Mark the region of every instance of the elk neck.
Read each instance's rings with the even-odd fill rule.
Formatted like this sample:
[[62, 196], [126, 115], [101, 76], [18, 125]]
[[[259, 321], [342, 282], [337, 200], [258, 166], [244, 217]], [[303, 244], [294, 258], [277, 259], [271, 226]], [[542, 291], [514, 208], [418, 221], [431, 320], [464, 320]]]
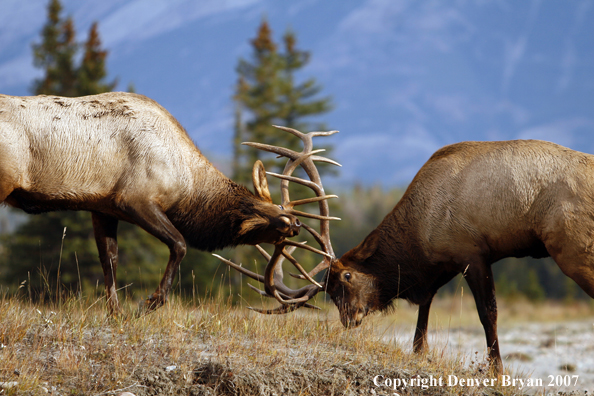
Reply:
[[423, 252], [421, 240], [412, 213], [415, 209], [401, 201], [384, 219], [376, 229], [378, 241], [377, 248], [373, 254], [360, 264], [360, 270], [371, 275], [374, 279], [374, 285], [379, 292], [377, 297], [379, 305], [382, 309], [389, 309], [394, 299], [401, 298], [415, 304], [424, 304], [432, 297], [431, 286], [438, 279], [439, 271], [428, 265], [429, 260]]
[[209, 251], [217, 250], [226, 247], [231, 247], [246, 243], [246, 236], [240, 234], [241, 225], [244, 221], [257, 215], [257, 207], [262, 201], [245, 187], [236, 183], [210, 165], [207, 170], [196, 180], [194, 189], [187, 194], [186, 198], [168, 210], [167, 215], [170, 220], [181, 233], [190, 246], [200, 250]]

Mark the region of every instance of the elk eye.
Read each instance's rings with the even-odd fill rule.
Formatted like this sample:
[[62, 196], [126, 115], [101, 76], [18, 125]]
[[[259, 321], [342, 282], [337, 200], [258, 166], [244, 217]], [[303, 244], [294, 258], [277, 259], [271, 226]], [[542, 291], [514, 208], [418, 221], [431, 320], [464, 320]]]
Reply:
[[282, 210], [284, 210], [284, 207], [282, 205], [278, 205], [278, 207]]
[[344, 277], [346, 281], [350, 281], [351, 277], [351, 273], [347, 272], [344, 275]]

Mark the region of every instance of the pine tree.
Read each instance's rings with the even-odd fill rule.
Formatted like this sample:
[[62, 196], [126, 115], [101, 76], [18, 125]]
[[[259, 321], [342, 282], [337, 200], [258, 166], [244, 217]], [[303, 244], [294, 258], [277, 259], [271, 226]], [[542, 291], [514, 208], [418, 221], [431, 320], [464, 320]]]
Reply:
[[84, 45], [84, 52], [81, 65], [78, 70], [77, 87], [77, 95], [92, 95], [112, 91], [117, 84], [117, 80], [110, 83], [103, 82], [107, 74], [105, 66], [105, 61], [109, 52], [101, 48], [101, 42], [98, 31], [98, 25], [95, 21], [90, 28], [88, 39]]
[[[263, 20], [258, 29], [256, 37], [251, 42], [253, 52], [251, 61], [240, 59], [237, 68], [238, 78], [234, 98], [236, 106], [234, 143], [238, 143], [239, 139], [281, 146], [301, 151], [301, 142], [292, 136], [275, 130], [271, 125], [282, 125], [301, 130], [305, 132], [315, 129], [324, 129], [323, 125], [314, 125], [304, 118], [325, 113], [331, 109], [331, 101], [329, 97], [318, 99], [313, 98], [322, 90], [313, 77], [300, 84], [295, 83], [295, 73], [308, 64], [310, 57], [310, 53], [296, 48], [296, 35], [289, 30], [283, 37], [284, 47], [281, 53], [272, 37], [272, 32], [267, 21]], [[251, 165], [259, 158], [263, 161], [267, 169], [277, 171], [278, 161], [271, 156], [266, 156], [260, 151], [252, 149], [238, 148], [235, 153], [236, 157], [233, 172], [234, 179], [242, 183], [250, 180]]]
[[65, 96], [75, 96], [76, 70], [74, 64], [74, 57], [78, 49], [73, 21], [70, 17], [63, 21], [61, 17], [62, 6], [59, 0], [51, 0], [48, 6], [48, 20], [42, 31], [42, 43], [33, 45], [34, 59], [34, 65], [45, 70], [45, 77], [35, 80], [32, 91], [37, 94], [51, 94]]
[[[285, 51], [283, 55], [284, 67], [283, 73], [284, 77], [281, 82], [280, 90], [281, 98], [279, 114], [284, 126], [300, 130], [307, 130], [312, 127], [310, 123], [304, 122], [303, 118], [325, 113], [331, 110], [331, 98], [327, 97], [318, 99], [314, 98], [320, 93], [321, 89], [314, 78], [310, 78], [303, 82], [296, 85], [294, 78], [294, 73], [308, 64], [310, 57], [310, 53], [296, 48], [296, 36], [290, 29], [283, 37]], [[318, 124], [314, 129], [326, 129], [322, 124]]]

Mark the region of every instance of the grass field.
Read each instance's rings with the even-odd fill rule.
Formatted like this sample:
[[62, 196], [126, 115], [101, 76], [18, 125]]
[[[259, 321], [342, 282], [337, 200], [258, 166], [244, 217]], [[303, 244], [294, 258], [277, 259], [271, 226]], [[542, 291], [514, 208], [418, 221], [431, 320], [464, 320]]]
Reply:
[[[139, 317], [133, 315], [135, 303], [124, 308], [130, 314], [114, 319], [107, 317], [102, 300], [70, 299], [57, 306], [38, 305], [12, 297], [0, 297], [0, 394], [35, 395], [39, 394], [68, 395], [117, 395], [125, 391], [138, 395], [291, 395], [425, 394], [510, 395], [517, 394], [514, 387], [492, 386], [430, 386], [429, 378], [447, 380], [450, 375], [465, 379], [490, 380], [485, 362], [470, 362], [436, 349], [423, 357], [410, 354], [410, 345], [401, 344], [399, 340], [385, 341], [382, 330], [396, 323], [406, 324], [415, 322], [415, 308], [401, 301], [394, 314], [373, 316], [357, 329], [345, 331], [338, 320], [335, 308], [329, 306], [320, 312], [302, 311], [280, 316], [265, 316], [215, 300], [198, 303], [183, 302], [175, 299], [154, 313]], [[500, 303], [501, 321], [530, 320], [527, 310], [536, 318], [557, 315], [566, 319], [593, 313], [589, 304], [527, 306], [527, 302], [517, 301], [512, 304]], [[472, 300], [453, 297], [436, 300], [431, 326], [456, 326], [478, 320]], [[405, 380], [413, 387], [387, 388], [398, 381], [402, 385]]]

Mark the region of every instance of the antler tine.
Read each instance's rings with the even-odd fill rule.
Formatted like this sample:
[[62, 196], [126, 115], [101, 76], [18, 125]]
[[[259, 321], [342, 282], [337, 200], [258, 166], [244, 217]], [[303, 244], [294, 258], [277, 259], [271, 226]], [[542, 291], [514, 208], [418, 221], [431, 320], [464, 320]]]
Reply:
[[316, 281], [311, 277], [309, 275], [296, 259], [291, 256], [290, 253], [283, 251], [283, 255], [297, 268], [308, 281], [317, 286], [321, 289], [323, 289], [323, 286]]
[[324, 195], [324, 196], [308, 198], [306, 199], [302, 199], [294, 201], [291, 201], [290, 204], [292, 207], [321, 201], [322, 200], [330, 199], [334, 198], [338, 198], [338, 196], [336, 195]]
[[289, 149], [277, 146], [253, 142], [243, 142], [242, 145], [246, 145], [252, 147], [265, 151], [273, 153], [289, 158], [299, 158], [299, 153]]
[[329, 163], [337, 166], [341, 167], [343, 166], [339, 163], [333, 160], [320, 156], [314, 155], [311, 157], [313, 161], [317, 161]]
[[272, 125], [273, 127], [290, 133], [299, 138], [303, 140], [306, 136], [308, 134], [299, 131], [295, 129], [283, 126], [276, 125]]
[[[332, 262], [325, 258], [325, 259], [320, 262], [313, 270], [308, 273], [309, 277], [312, 277], [316, 275], [320, 272], [324, 270], [329, 268]], [[293, 277], [299, 279], [306, 280], [308, 279], [304, 276], [291, 273], [288, 274]], [[325, 289], [325, 282], [321, 282], [322, 285]]]
[[286, 305], [281, 305], [275, 309], [263, 309], [252, 307], [247, 307], [249, 309], [262, 314], [284, 314], [292, 312], [302, 307], [318, 310], [322, 309], [316, 306], [306, 303], [302, 304]]
[[226, 259], [221, 256], [217, 254], [213, 254], [214, 258], [215, 257], [224, 263], [228, 265], [251, 278], [260, 282], [264, 282], [264, 277], [261, 275], [255, 273], [245, 268], [240, 265], [238, 265], [231, 261]]
[[306, 242], [296, 242], [288, 240], [285, 240], [283, 243], [285, 244], [299, 247], [313, 252], [324, 256], [329, 258], [333, 258], [335, 257], [326, 252], [315, 248], [306, 244], [304, 243]]
[[340, 132], [337, 130], [333, 130], [331, 131], [314, 131], [310, 132], [311, 136], [329, 136]]
[[290, 211], [289, 209], [289, 213], [299, 216], [316, 219], [321, 220], [329, 221], [332, 220], [341, 220], [341, 218], [329, 216], [323, 216], [295, 210], [291, 209]]
[[267, 170], [266, 174], [283, 180], [284, 181], [292, 181], [301, 184], [310, 188], [316, 192], [317, 193], [321, 193], [321, 190], [319, 186], [314, 182], [303, 179], [298, 177], [282, 174], [278, 174], [273, 172], [268, 172]]

